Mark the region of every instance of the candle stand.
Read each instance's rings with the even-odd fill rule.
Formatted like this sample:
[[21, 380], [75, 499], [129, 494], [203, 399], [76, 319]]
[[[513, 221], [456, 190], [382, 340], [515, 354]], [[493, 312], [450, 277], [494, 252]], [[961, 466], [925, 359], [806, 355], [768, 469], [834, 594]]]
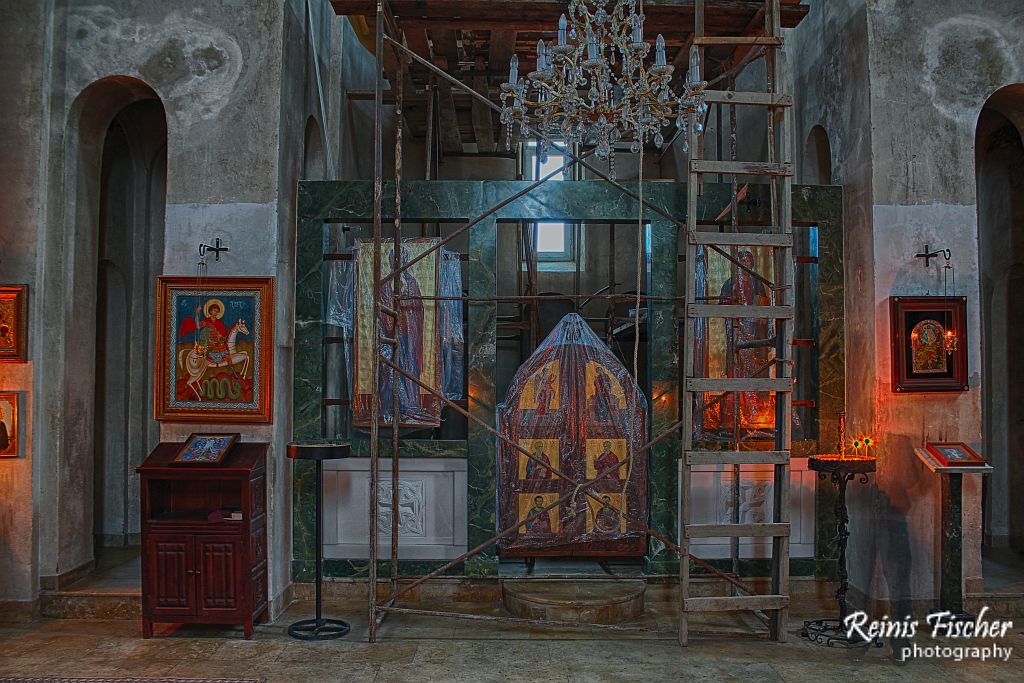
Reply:
[[839, 494], [834, 510], [838, 524], [838, 556], [837, 569], [839, 581], [836, 597], [839, 609], [839, 618], [806, 621], [800, 635], [814, 643], [835, 647], [881, 647], [882, 643], [877, 637], [867, 642], [858, 637], [848, 637], [843, 622], [849, 612], [846, 594], [849, 586], [846, 562], [846, 549], [849, 536], [849, 517], [846, 499], [848, 483], [858, 477], [861, 483], [869, 483], [868, 474], [876, 471], [877, 459], [871, 456], [856, 456], [823, 455], [809, 457], [808, 464], [810, 469], [817, 472], [819, 478], [823, 480], [829, 477], [838, 486]]
[[339, 638], [348, 634], [351, 629], [350, 625], [342, 620], [324, 617], [322, 613], [323, 553], [323, 461], [328, 460], [346, 458], [350, 456], [351, 448], [347, 442], [310, 442], [306, 443], [290, 443], [287, 448], [288, 457], [295, 460], [311, 461], [315, 463], [316, 496], [315, 539], [316, 548], [315, 569], [315, 618], [297, 621], [288, 627], [288, 633], [293, 638], [310, 641], [319, 641]]

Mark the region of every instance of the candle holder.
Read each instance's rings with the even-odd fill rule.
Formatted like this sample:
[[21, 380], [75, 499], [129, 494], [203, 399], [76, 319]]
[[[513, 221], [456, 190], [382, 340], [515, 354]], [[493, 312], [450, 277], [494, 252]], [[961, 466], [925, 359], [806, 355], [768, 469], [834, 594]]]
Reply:
[[840, 413], [839, 428], [839, 445], [837, 454], [811, 456], [808, 460], [809, 469], [818, 473], [819, 480], [829, 479], [838, 486], [839, 493], [834, 511], [838, 524], [838, 551], [837, 570], [839, 585], [836, 594], [839, 611], [839, 619], [822, 619], [805, 621], [800, 635], [814, 643], [834, 647], [882, 647], [882, 642], [877, 637], [867, 641], [855, 636], [848, 636], [843, 623], [848, 613], [848, 604], [846, 596], [849, 586], [846, 556], [850, 521], [846, 500], [848, 483], [858, 477], [861, 484], [869, 483], [868, 475], [877, 470], [877, 458], [869, 453], [874, 443], [873, 437], [863, 437], [854, 440], [853, 445], [857, 453], [848, 455], [845, 451], [845, 415]]
[[322, 641], [343, 637], [351, 631], [350, 623], [342, 620], [324, 617], [322, 610], [323, 558], [323, 461], [350, 457], [351, 447], [347, 441], [314, 441], [288, 443], [287, 452], [289, 459], [311, 461], [315, 463], [315, 479], [316, 483], [315, 538], [316, 547], [315, 568], [315, 618], [297, 621], [288, 627], [288, 634], [293, 638], [309, 641]]

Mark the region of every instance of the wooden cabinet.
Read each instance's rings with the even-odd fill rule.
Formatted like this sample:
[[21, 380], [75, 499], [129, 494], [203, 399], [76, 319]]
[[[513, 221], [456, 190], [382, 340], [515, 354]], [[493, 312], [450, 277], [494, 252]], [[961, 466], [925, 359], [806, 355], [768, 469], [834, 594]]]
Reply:
[[[218, 466], [170, 465], [182, 444], [161, 442], [138, 469], [141, 476], [143, 637], [151, 638], [154, 623], [192, 623], [243, 624], [246, 638], [251, 638], [254, 623], [261, 623], [267, 616], [266, 498], [265, 471], [267, 444], [237, 442], [224, 460]], [[242, 520], [209, 521], [210, 512], [226, 509], [240, 509]]]

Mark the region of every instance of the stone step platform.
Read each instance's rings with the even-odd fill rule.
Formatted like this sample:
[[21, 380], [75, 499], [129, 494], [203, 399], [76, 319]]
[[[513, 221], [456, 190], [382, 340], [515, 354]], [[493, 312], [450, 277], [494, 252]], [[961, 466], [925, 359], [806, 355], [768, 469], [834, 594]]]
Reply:
[[129, 620], [141, 618], [142, 608], [141, 591], [66, 590], [64, 591], [41, 591], [39, 598], [39, 612], [41, 616], [62, 619], [120, 619]]
[[502, 583], [502, 596], [504, 606], [513, 616], [547, 620], [599, 624], [615, 624], [637, 619], [643, 615], [646, 584], [643, 580], [558, 580], [537, 578], [524, 580], [507, 580]]

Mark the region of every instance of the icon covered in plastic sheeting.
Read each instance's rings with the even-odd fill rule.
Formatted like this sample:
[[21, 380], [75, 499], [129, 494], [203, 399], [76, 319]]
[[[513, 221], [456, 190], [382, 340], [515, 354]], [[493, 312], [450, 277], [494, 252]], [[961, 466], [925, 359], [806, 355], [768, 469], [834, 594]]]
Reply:
[[[517, 371], [503, 405], [499, 406], [500, 433], [510, 441], [500, 441], [498, 462], [500, 530], [519, 524], [517, 533], [498, 541], [502, 556], [570, 555], [639, 556], [646, 552], [646, 534], [626, 517], [646, 521], [648, 513], [646, 452], [635, 455], [647, 439], [647, 400], [628, 371], [580, 316], [574, 313], [564, 317], [534, 353]], [[600, 476], [599, 480], [585, 488], [576, 486]], [[565, 495], [566, 499], [544, 511]]]

